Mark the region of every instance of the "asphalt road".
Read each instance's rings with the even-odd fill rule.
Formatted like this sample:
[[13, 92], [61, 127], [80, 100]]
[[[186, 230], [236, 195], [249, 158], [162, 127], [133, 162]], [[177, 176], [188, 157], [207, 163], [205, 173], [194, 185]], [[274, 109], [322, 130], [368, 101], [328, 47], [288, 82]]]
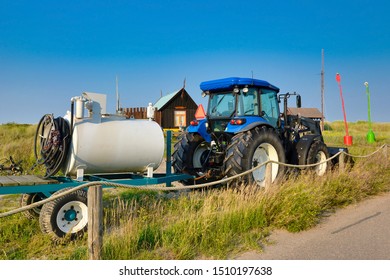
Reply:
[[358, 204], [352, 205], [338, 211], [327, 218], [316, 227], [307, 231], [298, 233], [290, 233], [286, 231], [277, 231], [271, 234], [269, 239], [273, 244], [265, 247], [263, 253], [246, 252], [236, 259], [259, 260], [261, 259], [266, 260], [390, 260], [390, 193], [386, 193], [363, 201]]

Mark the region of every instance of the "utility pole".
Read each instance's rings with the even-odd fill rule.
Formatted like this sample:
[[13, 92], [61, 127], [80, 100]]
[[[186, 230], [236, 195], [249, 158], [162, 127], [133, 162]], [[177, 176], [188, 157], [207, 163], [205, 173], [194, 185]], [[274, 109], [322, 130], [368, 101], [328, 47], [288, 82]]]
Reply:
[[118, 76], [116, 76], [116, 97], [117, 101], [116, 108], [116, 113], [120, 113], [120, 104], [119, 97], [118, 82]]
[[321, 79], [321, 112], [322, 116], [321, 121], [321, 130], [324, 131], [324, 49], [322, 49], [322, 62]]

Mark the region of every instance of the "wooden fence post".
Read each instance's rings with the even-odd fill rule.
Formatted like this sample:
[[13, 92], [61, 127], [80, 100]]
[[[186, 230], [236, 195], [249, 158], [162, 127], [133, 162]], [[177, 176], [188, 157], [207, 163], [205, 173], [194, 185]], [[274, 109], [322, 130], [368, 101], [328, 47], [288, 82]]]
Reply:
[[102, 185], [96, 185], [98, 186], [93, 186], [88, 189], [88, 251], [90, 260], [101, 260], [101, 252], [103, 240], [103, 210], [102, 189]]
[[265, 168], [265, 188], [267, 189], [271, 187], [272, 181], [272, 163], [270, 162], [265, 165], [266, 170]]
[[341, 152], [339, 156], [339, 172], [342, 173], [344, 172], [345, 168], [345, 156], [344, 152]]

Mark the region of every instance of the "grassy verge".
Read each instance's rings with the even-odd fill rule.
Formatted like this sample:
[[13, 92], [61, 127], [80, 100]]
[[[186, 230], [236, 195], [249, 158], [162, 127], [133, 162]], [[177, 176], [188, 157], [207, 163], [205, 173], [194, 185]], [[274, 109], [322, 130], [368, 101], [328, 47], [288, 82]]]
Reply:
[[[390, 174], [389, 168], [384, 166], [385, 160], [381, 155], [359, 163], [348, 173], [340, 174], [334, 173], [320, 179], [316, 178], [316, 184], [311, 183], [315, 179], [308, 174], [296, 179], [292, 179], [269, 191], [260, 191], [249, 186], [236, 189], [220, 189], [209, 191], [205, 193], [193, 193], [165, 201], [161, 199], [144, 208], [131, 207], [123, 210], [122, 214], [128, 218], [119, 231], [107, 235], [104, 247], [104, 258], [109, 259], [170, 259], [194, 259], [198, 258], [215, 259], [226, 259], [241, 251], [249, 250], [256, 250], [261, 251], [262, 243], [271, 230], [277, 228], [284, 228], [293, 232], [305, 230], [316, 225], [324, 215], [336, 209], [361, 200], [368, 196], [389, 190]], [[374, 168], [379, 163], [381, 168]]]

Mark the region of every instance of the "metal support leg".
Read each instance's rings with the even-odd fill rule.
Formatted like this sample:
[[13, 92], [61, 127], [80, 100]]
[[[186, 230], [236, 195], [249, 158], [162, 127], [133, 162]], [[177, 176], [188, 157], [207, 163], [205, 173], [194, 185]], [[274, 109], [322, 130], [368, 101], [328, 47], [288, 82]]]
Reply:
[[[172, 132], [171, 130], [167, 130], [166, 143], [167, 147], [166, 148], [166, 175], [168, 178], [171, 174], [172, 163], [171, 162], [171, 150], [172, 136]], [[171, 186], [171, 182], [167, 182], [165, 186], [169, 187]]]

